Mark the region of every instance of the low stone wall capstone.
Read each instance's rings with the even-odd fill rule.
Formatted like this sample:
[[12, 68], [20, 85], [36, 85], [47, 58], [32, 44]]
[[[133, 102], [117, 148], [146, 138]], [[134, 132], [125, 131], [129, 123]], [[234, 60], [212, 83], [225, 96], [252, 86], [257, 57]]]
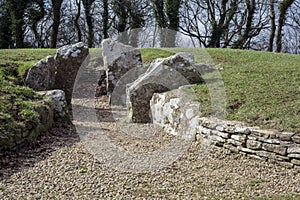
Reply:
[[[240, 153], [257, 159], [266, 160], [277, 163], [289, 168], [296, 168], [300, 170], [300, 133], [281, 132], [274, 130], [267, 130], [256, 127], [248, 126], [242, 122], [221, 120], [222, 119], [215, 118], [199, 117], [193, 115], [196, 113], [200, 113], [200, 111], [195, 109], [200, 108], [200, 103], [193, 101], [187, 102], [185, 98], [184, 102], [179, 98], [189, 96], [185, 89], [180, 88], [174, 91], [170, 91], [163, 93], [155, 94], [151, 100], [151, 110], [153, 123], [162, 126], [167, 133], [191, 138], [195, 138], [195, 140], [205, 140], [212, 145], [220, 146], [236, 153]], [[188, 118], [188, 113], [192, 113], [190, 120]], [[188, 123], [189, 121], [193, 123]]]

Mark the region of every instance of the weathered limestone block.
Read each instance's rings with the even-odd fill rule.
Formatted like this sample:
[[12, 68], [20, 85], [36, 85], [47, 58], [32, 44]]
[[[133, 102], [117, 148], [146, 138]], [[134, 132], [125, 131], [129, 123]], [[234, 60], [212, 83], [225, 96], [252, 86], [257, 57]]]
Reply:
[[210, 141], [215, 144], [217, 146], [223, 146], [226, 141], [225, 139], [221, 137], [216, 135], [211, 135], [213, 136], [209, 136], [208, 139], [208, 140], [212, 140]]
[[262, 149], [266, 150], [267, 151], [273, 152], [281, 155], [287, 155], [287, 148], [279, 145], [269, 144], [263, 143], [262, 145]]
[[247, 148], [255, 150], [260, 150], [262, 147], [262, 143], [258, 141], [252, 140], [250, 140], [248, 139], [246, 144]]
[[299, 154], [300, 154], [300, 146], [292, 146], [288, 148], [287, 153], [292, 154], [296, 153]]
[[277, 132], [277, 133], [270, 135], [270, 139], [278, 139], [282, 141], [291, 141], [292, 136], [296, 135], [294, 134], [296, 133], [282, 132]]
[[220, 136], [221, 137], [227, 139], [229, 138], [229, 134], [227, 133], [222, 132], [215, 130], [213, 130], [212, 133], [214, 135]]
[[271, 136], [269, 135], [274, 133], [268, 130], [260, 129], [256, 130], [254, 130], [251, 135], [258, 137], [265, 138], [263, 139], [268, 139], [268, 138]]
[[37, 91], [40, 91], [52, 89], [54, 87], [55, 79], [55, 62], [54, 57], [50, 56], [49, 56], [45, 59], [41, 60], [32, 67], [29, 70], [26, 77], [25, 81], [25, 85]]
[[81, 42], [74, 45], [70, 45], [62, 47], [58, 50], [55, 59], [55, 65], [57, 69], [57, 72], [55, 78], [55, 89], [60, 89], [64, 91], [66, 95], [66, 100], [68, 105], [69, 104], [71, 103], [73, 88], [77, 73], [82, 64], [83, 64], [89, 53], [89, 52], [88, 48], [84, 45], [85, 44]]
[[47, 91], [43, 91], [39, 92], [41, 94], [50, 98], [52, 107], [54, 112], [54, 119], [69, 119], [67, 105], [64, 91], [60, 90], [51, 90]]
[[222, 146], [225, 148], [230, 150], [231, 152], [238, 153], [239, 151], [236, 146], [226, 143]]
[[292, 137], [292, 139], [293, 141], [299, 144], [300, 144], [300, 133], [297, 134]]
[[212, 130], [208, 128], [204, 127], [200, 125], [199, 127], [198, 125], [197, 133], [207, 135], [211, 135]]
[[288, 154], [288, 157], [291, 158], [299, 159], [300, 161], [300, 154]]
[[242, 135], [231, 135], [231, 138], [234, 140], [241, 142], [243, 144], [244, 144], [246, 140], [246, 136]]
[[264, 151], [255, 151], [256, 155], [257, 155], [261, 157], [265, 157], [269, 159], [275, 159], [276, 158], [276, 154], [272, 152]]
[[236, 140], [232, 139], [228, 139], [227, 142], [230, 144], [232, 144], [236, 146], [242, 146], [242, 143]]
[[293, 159], [292, 158], [291, 163], [296, 165], [299, 166], [300, 166], [300, 160]]
[[[103, 53], [104, 65], [106, 69], [107, 67], [107, 91], [109, 95], [112, 93], [118, 82], [121, 78], [123, 76], [129, 71], [134, 68], [141, 68], [143, 67], [141, 54], [138, 50], [131, 47], [110, 39], [105, 39], [102, 43], [103, 50], [102, 55]], [[126, 85], [125, 83], [123, 87], [124, 92], [124, 94], [126, 89]]]
[[127, 97], [131, 120], [133, 122], [143, 123], [147, 123], [151, 122], [151, 115], [149, 115], [150, 106], [149, 102], [152, 97], [154, 93], [161, 93], [170, 90], [179, 88], [180, 86], [187, 85], [191, 83], [197, 83], [202, 82], [201, 76], [198, 72], [194, 65], [194, 60], [193, 56], [187, 53], [179, 53], [175, 55], [164, 59], [158, 59], [153, 62], [145, 73], [140, 76], [137, 80], [132, 83], [128, 85], [127, 92]]
[[238, 150], [243, 152], [246, 153], [254, 154], [257, 152], [251, 149], [246, 148], [239, 146], [237, 146], [237, 148]]
[[197, 102], [192, 102], [190, 96], [186, 91], [187, 87], [181, 87], [178, 89], [174, 90], [164, 93], [155, 93], [152, 98], [150, 102], [151, 112], [153, 123], [163, 127], [165, 131], [169, 133], [174, 135], [178, 135], [189, 138], [195, 138], [196, 133], [199, 122], [200, 110], [200, 104]]

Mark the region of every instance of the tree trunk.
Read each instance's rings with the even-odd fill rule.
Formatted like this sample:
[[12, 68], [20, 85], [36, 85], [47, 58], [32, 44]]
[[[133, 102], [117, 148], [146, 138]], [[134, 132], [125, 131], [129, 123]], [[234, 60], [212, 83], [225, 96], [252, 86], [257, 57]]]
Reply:
[[52, 0], [53, 19], [53, 20], [51, 36], [51, 42], [50, 47], [52, 48], [56, 48], [57, 46], [57, 40], [59, 29], [60, 22], [61, 16], [61, 7], [63, 0]]
[[281, 52], [282, 48], [282, 30], [285, 22], [286, 16], [287, 11], [294, 2], [296, 0], [285, 0], [281, 2], [279, 6], [280, 13], [279, 17], [277, 33], [276, 42], [276, 52]]
[[175, 47], [176, 45], [176, 35], [179, 28], [179, 9], [181, 4], [181, 0], [166, 0], [166, 13], [168, 17], [168, 29], [170, 30], [167, 30], [166, 46], [164, 47]]
[[25, 1], [10, 0], [8, 1], [7, 2], [10, 10], [12, 21], [12, 31], [16, 48], [24, 48], [24, 32], [23, 28], [24, 22], [24, 13], [28, 2], [27, 0]]
[[252, 29], [252, 25], [255, 12], [256, 8], [256, 0], [246, 0], [248, 16], [247, 17], [246, 27], [244, 32], [239, 36], [238, 40], [234, 42], [233, 47], [234, 48], [236, 48], [243, 49], [244, 45], [251, 36], [250, 37], [250, 32]]
[[[35, 37], [35, 39], [39, 48], [43, 46], [41, 39], [42, 36], [38, 33], [37, 27], [40, 20], [44, 18], [45, 14], [44, 1], [42, 0], [34, 0], [33, 2], [32, 0], [33, 6], [30, 6], [28, 10], [28, 20], [29, 26]], [[38, 11], [35, 7], [35, 2], [38, 6]]]
[[75, 27], [77, 31], [78, 42], [81, 42], [82, 40], [82, 34], [79, 24], [79, 20], [81, 13], [81, 0], [76, 0], [77, 9], [77, 13], [75, 19]]
[[275, 14], [274, 4], [274, 0], [271, 0], [269, 1], [270, 5], [270, 30], [271, 28], [270, 32], [269, 43], [268, 47], [268, 51], [273, 52], [273, 47], [275, 36], [276, 29]]
[[109, 15], [108, 0], [102, 0], [103, 4], [103, 11], [102, 18], [103, 22], [102, 20], [103, 30], [103, 35], [104, 39], [108, 38], [109, 36], [108, 32], [109, 28]]
[[91, 11], [91, 7], [95, 0], [83, 0], [83, 4], [85, 11], [86, 21], [88, 28], [88, 46], [89, 48], [93, 47], [94, 39], [93, 20]]
[[153, 8], [155, 16], [156, 22], [159, 28], [166, 28], [167, 26], [167, 21], [166, 16], [164, 10], [164, 0], [152, 0]]

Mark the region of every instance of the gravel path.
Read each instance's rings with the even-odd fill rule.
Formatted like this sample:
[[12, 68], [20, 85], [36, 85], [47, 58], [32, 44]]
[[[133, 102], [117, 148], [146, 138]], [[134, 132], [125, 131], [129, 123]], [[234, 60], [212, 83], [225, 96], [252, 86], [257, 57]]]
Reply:
[[[144, 173], [124, 172], [115, 170], [99, 161], [89, 152], [78, 134], [74, 131], [74, 127], [66, 124], [56, 123], [52, 129], [44, 133], [30, 145], [18, 150], [1, 155], [0, 166], [0, 199], [128, 199], [207, 199], [252, 199], [256, 197], [262, 197], [276, 199], [300, 199], [300, 173], [293, 169], [287, 169], [278, 165], [231, 153], [226, 150], [216, 147], [212, 147], [203, 151], [203, 146], [201, 142], [193, 142], [183, 156], [171, 164], [161, 169]], [[172, 136], [167, 136], [159, 132], [154, 136], [155, 140], [143, 142], [143, 138], [133, 139], [133, 135], [129, 136], [117, 130], [112, 130], [114, 122], [107, 120], [112, 117], [109, 110], [99, 108], [99, 119], [107, 119], [100, 123], [107, 128], [109, 133], [116, 132], [108, 137], [128, 151], [153, 151], [172, 140]], [[134, 130], [135, 128], [129, 126], [127, 130]]]

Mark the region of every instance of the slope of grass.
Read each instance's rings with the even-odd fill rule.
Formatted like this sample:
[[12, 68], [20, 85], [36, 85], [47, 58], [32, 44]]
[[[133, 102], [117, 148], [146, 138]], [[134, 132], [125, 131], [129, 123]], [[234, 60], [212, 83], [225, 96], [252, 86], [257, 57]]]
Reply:
[[[249, 51], [226, 49], [207, 49], [205, 53], [204, 50], [186, 50], [194, 54], [199, 62], [208, 61], [215, 64], [219, 71], [225, 85], [226, 96], [227, 104], [226, 108], [227, 114], [227, 119], [232, 120], [237, 120], [246, 122], [252, 125], [256, 125], [267, 128], [273, 128], [283, 131], [289, 131], [300, 132], [300, 56], [295, 55], [271, 53], [267, 52]], [[198, 85], [195, 88], [199, 101], [203, 104], [202, 108], [203, 114], [207, 116], [211, 114], [210, 99], [210, 92], [206, 85]], [[175, 51], [182, 51], [177, 49]]]
[[1, 49], [0, 52], [0, 68], [6, 68], [14, 66], [19, 76], [23, 78], [25, 71], [35, 64], [35, 63], [49, 55], [55, 55], [56, 51], [55, 49]]

